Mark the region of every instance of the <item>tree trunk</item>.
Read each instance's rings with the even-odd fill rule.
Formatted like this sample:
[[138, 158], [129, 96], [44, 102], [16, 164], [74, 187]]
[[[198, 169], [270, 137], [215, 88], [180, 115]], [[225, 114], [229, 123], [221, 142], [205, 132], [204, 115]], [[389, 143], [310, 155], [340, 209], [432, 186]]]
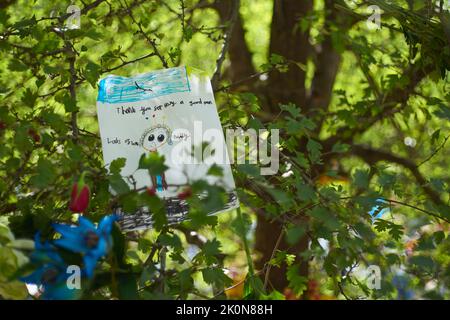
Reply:
[[[269, 49], [269, 55], [276, 54], [284, 57], [289, 65], [288, 72], [271, 71], [267, 82], [262, 82], [252, 88], [260, 94], [262, 109], [266, 119], [270, 121], [278, 116], [280, 111], [279, 103], [294, 103], [309, 115], [310, 111], [325, 110], [329, 106], [333, 86], [340, 62], [340, 54], [334, 50], [330, 31], [327, 33], [321, 45], [314, 52], [309, 40], [309, 29], [301, 30], [301, 19], [307, 17], [313, 8], [313, 0], [274, 0]], [[255, 263], [257, 269], [263, 270], [276, 250], [283, 250], [295, 255], [300, 266], [301, 276], [308, 276], [308, 263], [299, 258], [300, 254], [308, 248], [309, 240], [305, 237], [292, 247], [287, 244], [284, 235], [280, 235], [283, 228], [283, 222], [269, 220], [263, 208], [255, 209], [257, 216], [257, 225], [255, 237], [255, 250], [259, 253], [259, 257]], [[227, 78], [234, 82], [244, 79], [254, 74], [255, 70], [252, 64], [252, 55], [245, 41], [245, 33], [241, 17], [238, 17], [233, 29], [228, 51], [230, 62], [230, 68], [226, 71]], [[289, 285], [286, 276], [286, 264], [279, 268], [271, 266], [268, 281], [269, 287], [282, 292]], [[316, 54], [314, 61], [316, 65], [315, 73], [313, 78], [311, 92], [307, 92], [305, 84], [306, 72], [297, 65], [305, 65], [312, 54]], [[218, 12], [223, 24], [230, 18], [231, 1], [216, 0], [213, 5]], [[335, 23], [338, 17], [333, 0], [326, 0], [325, 5], [327, 10], [325, 30], [329, 31], [330, 24]], [[305, 152], [305, 144], [299, 141], [299, 152]], [[308, 223], [304, 220], [298, 220], [297, 223]], [[317, 171], [324, 168], [314, 168], [313, 171]]]
[[[281, 55], [289, 61], [306, 64], [311, 48], [309, 41], [309, 30], [302, 32], [300, 25], [300, 19], [308, 14], [312, 8], [312, 1], [308, 0], [301, 1], [293, 0], [275, 0], [274, 3], [269, 53]], [[302, 108], [306, 103], [305, 71], [291, 63], [288, 71], [283, 73], [276, 71], [271, 72], [266, 90], [268, 104], [263, 106], [266, 112], [270, 112], [275, 117], [279, 112], [279, 103], [293, 103]], [[295, 246], [289, 246], [286, 242], [283, 234], [278, 248], [274, 248], [283, 229], [283, 222], [268, 220], [263, 209], [259, 209], [257, 216], [257, 225], [255, 237], [255, 248], [261, 255], [255, 266], [261, 271], [271, 258], [274, 250], [283, 250], [294, 254], [301, 265], [301, 275], [308, 276], [308, 263], [299, 259], [299, 254], [308, 248], [308, 240], [305, 236]], [[272, 266], [268, 279], [271, 287], [281, 292], [289, 286], [286, 277], [286, 267], [284, 263], [280, 268]], [[303, 220], [298, 223], [305, 223]]]

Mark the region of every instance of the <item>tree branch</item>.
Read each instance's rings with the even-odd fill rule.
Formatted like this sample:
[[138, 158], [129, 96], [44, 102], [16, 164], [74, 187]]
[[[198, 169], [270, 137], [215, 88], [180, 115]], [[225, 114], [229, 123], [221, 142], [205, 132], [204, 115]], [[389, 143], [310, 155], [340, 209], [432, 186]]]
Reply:
[[151, 46], [153, 49], [154, 53], [160, 60], [164, 68], [169, 68], [167, 61], [163, 55], [162, 55], [157, 47], [155, 39], [151, 39], [143, 29], [141, 23], [136, 21], [132, 12], [131, 8], [127, 6], [126, 11], [130, 17], [132, 21], [139, 28], [138, 33], [140, 33], [147, 41]]
[[5, 9], [9, 6], [15, 3], [18, 0], [2, 0], [4, 1], [0, 2], [0, 9]]
[[446, 143], [450, 137], [450, 135], [446, 137], [441, 145], [429, 156], [424, 160], [417, 165], [418, 168], [433, 158], [438, 152], [444, 148]]
[[350, 152], [355, 155], [361, 158], [368, 163], [371, 164], [382, 161], [392, 162], [400, 165], [409, 170], [421, 187], [427, 196], [436, 204], [440, 206], [447, 207], [447, 206], [438, 193], [431, 188], [428, 184], [428, 182], [425, 178], [420, 172], [416, 164], [409, 159], [403, 158], [393, 154], [386, 151], [374, 149], [369, 147], [353, 144]]
[[70, 42], [66, 40], [66, 48], [68, 56], [69, 65], [70, 79], [69, 89], [70, 97], [74, 106], [75, 110], [71, 114], [71, 124], [73, 141], [76, 143], [79, 135], [79, 131], [77, 122], [77, 118], [78, 110], [76, 110], [76, 84], [77, 78], [75, 66], [76, 54]]
[[337, 141], [351, 144], [359, 134], [361, 134], [365, 132], [378, 122], [403, 110], [403, 106], [407, 103], [411, 94], [420, 82], [430, 74], [434, 70], [434, 66], [431, 63], [423, 67], [420, 60], [415, 65], [411, 65], [406, 71], [401, 74], [407, 74], [410, 80], [406, 87], [398, 88], [399, 87], [393, 88], [390, 92], [382, 94], [380, 103], [381, 105], [381, 111], [374, 115], [371, 114], [372, 110], [370, 107], [357, 119], [357, 125], [353, 127], [347, 126], [342, 127], [337, 130], [336, 134], [324, 141], [323, 140], [324, 149], [328, 151], [327, 146], [331, 148]]

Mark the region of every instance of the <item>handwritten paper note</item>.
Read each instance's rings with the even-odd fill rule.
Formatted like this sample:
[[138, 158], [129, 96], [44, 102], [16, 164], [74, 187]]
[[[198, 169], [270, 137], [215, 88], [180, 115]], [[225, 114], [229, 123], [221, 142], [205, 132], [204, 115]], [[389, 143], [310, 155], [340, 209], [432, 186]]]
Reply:
[[[222, 186], [227, 191], [229, 200], [222, 208], [218, 208], [210, 214], [238, 207], [238, 202], [235, 191], [235, 186], [228, 158], [226, 146], [209, 78], [200, 72], [188, 72], [187, 67], [177, 67], [143, 74], [132, 77], [108, 76], [100, 81], [97, 108], [104, 160], [107, 167], [116, 158], [125, 158], [127, 163], [120, 174], [125, 177], [132, 175], [134, 180], [129, 182], [130, 187], [139, 189], [147, 186], [154, 187], [158, 196], [165, 200], [168, 221], [173, 223], [184, 220], [189, 209], [186, 201], [178, 198], [179, 186], [200, 179]], [[123, 212], [118, 207], [117, 212], [122, 215], [122, 226], [125, 231], [147, 228], [152, 224], [150, 208], [140, 208], [138, 212]], [[165, 164], [169, 169], [159, 176], [150, 176], [147, 170], [137, 169], [141, 155], [156, 152], [165, 157]], [[211, 176], [206, 173], [213, 163], [222, 168], [223, 177]], [[206, 156], [202, 147], [205, 142], [214, 144], [215, 149]]]

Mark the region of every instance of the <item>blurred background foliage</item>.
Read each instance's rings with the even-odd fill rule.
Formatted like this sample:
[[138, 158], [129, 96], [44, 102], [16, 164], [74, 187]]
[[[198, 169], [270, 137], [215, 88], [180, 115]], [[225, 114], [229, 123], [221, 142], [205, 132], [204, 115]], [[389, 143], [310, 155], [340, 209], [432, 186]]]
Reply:
[[[17, 238], [32, 239], [38, 230], [46, 240], [56, 237], [51, 222], [75, 222], [68, 208], [71, 186], [85, 170], [92, 197], [86, 216], [96, 222], [119, 203], [131, 211], [144, 204], [158, 209], [153, 230], [123, 234], [115, 228], [112, 258], [100, 262], [95, 278], [83, 287], [83, 297], [95, 299], [216, 298], [300, 299], [417, 298], [448, 299], [450, 282], [449, 197], [449, 119], [450, 19], [447, 2], [426, 0], [373, 1], [321, 0], [310, 1], [246, 0], [94, 0], [85, 1], [4, 0], [0, 5], [0, 248], [0, 298], [26, 298], [25, 286], [17, 282], [31, 249], [29, 242], [17, 243]], [[232, 165], [242, 209], [210, 217], [204, 214], [209, 205], [220, 204], [222, 191], [198, 180], [189, 187], [197, 193], [208, 190], [209, 197], [203, 202], [192, 196], [190, 221], [167, 227], [160, 199], [124, 188], [120, 160], [112, 173], [104, 170], [96, 114], [97, 81], [108, 74], [128, 76], [182, 64], [203, 70], [212, 78], [223, 128], [280, 129], [280, 172], [273, 176], [260, 176], [258, 164]], [[81, 7], [80, 29], [65, 29], [70, 4]], [[381, 289], [369, 288], [366, 270], [371, 264], [381, 267]], [[377, 4], [381, 14], [382, 29], [368, 28], [367, 19], [374, 13], [368, 6]], [[368, 213], [382, 197], [386, 214], [374, 220]], [[120, 195], [113, 197], [108, 191], [111, 186]], [[149, 169], [159, 163], [147, 163]]]

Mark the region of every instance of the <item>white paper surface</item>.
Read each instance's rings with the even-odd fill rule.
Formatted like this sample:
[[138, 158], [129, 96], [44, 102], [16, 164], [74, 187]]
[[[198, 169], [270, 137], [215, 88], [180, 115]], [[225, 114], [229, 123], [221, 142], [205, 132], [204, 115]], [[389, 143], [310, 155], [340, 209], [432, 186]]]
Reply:
[[[228, 158], [226, 146], [209, 78], [198, 72], [187, 72], [186, 66], [155, 71], [129, 78], [116, 76], [109, 76], [101, 80], [97, 105], [98, 118], [103, 151], [103, 157], [107, 168], [113, 159], [126, 158], [126, 165], [121, 172], [122, 176], [133, 175], [137, 188], [153, 185], [157, 190], [157, 195], [169, 201], [178, 201], [177, 196], [179, 189], [174, 185], [184, 185], [190, 181], [205, 179], [210, 183], [222, 185], [230, 193], [230, 201], [219, 211], [236, 207], [238, 203], [234, 190], [235, 186]], [[147, 170], [137, 170], [141, 154], [155, 152], [165, 156], [165, 163], [169, 168], [163, 176], [151, 177]], [[149, 208], [143, 208], [131, 222], [132, 216], [126, 215], [130, 219], [124, 228], [130, 230], [144, 228], [151, 225], [151, 219], [146, 213]], [[176, 222], [184, 219], [187, 207], [168, 210], [169, 221]], [[213, 162], [223, 168], [223, 177], [206, 177], [206, 173]], [[214, 152], [202, 154], [201, 142], [210, 142]], [[195, 148], [196, 157], [192, 157], [192, 147]]]

